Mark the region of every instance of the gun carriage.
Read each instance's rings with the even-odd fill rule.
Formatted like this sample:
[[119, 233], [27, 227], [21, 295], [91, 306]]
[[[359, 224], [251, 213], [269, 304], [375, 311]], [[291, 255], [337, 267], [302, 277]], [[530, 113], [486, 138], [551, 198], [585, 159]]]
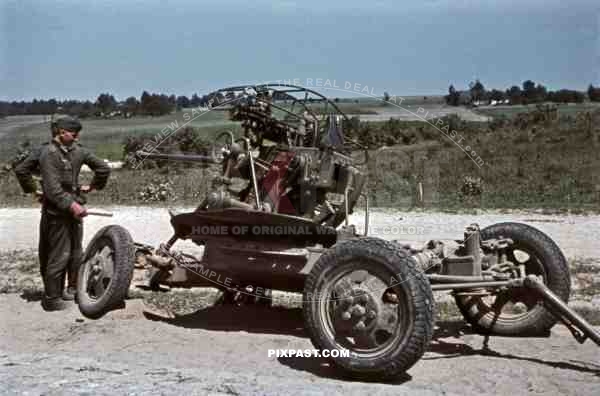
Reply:
[[[122, 305], [131, 281], [136, 254], [153, 270], [149, 285], [153, 290], [165, 287], [216, 287], [224, 291], [225, 300], [269, 303], [272, 290], [303, 293], [304, 326], [317, 349], [350, 350], [350, 356], [331, 358], [336, 365], [356, 376], [378, 378], [395, 376], [411, 367], [425, 351], [434, 331], [434, 291], [450, 291], [466, 321], [482, 333], [515, 336], [545, 334], [558, 320], [564, 323], [581, 343], [588, 337], [600, 344], [600, 334], [566, 305], [571, 290], [567, 263], [560, 249], [549, 237], [533, 227], [517, 223], [499, 223], [480, 230], [476, 224], [468, 225], [463, 236], [453, 241], [432, 240], [422, 247], [412, 247], [396, 242], [368, 236], [369, 210], [366, 186], [369, 149], [343, 135], [344, 115], [336, 104], [313, 90], [290, 85], [262, 85], [225, 88], [214, 95], [229, 98], [225, 106], [232, 120], [240, 122], [244, 132], [239, 138], [227, 130], [217, 136], [209, 155], [170, 154], [138, 152], [139, 158], [210, 163], [220, 166], [223, 173], [212, 181], [212, 190], [193, 212], [172, 214], [173, 237], [156, 248], [134, 243], [126, 229], [114, 224], [99, 231], [88, 246], [79, 275], [78, 304], [87, 317], [97, 318]], [[361, 197], [364, 201], [365, 231], [360, 235], [348, 219]], [[175, 242], [187, 239], [205, 248], [201, 258], [173, 250]], [[231, 180], [235, 177], [248, 181], [242, 191], [232, 191]]]

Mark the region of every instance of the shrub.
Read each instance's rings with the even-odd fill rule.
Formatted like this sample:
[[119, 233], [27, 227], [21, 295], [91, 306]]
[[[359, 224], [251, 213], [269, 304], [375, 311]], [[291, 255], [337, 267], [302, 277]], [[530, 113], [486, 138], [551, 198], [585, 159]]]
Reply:
[[195, 129], [190, 126], [168, 137], [156, 147], [157, 136], [149, 133], [139, 135], [129, 136], [125, 139], [123, 150], [124, 166], [129, 168], [140, 167], [145, 169], [152, 168], [161, 168], [167, 166], [178, 168], [188, 167], [192, 164], [188, 162], [176, 162], [160, 160], [150, 160], [146, 159], [140, 164], [141, 158], [135, 155], [137, 151], [142, 150], [149, 144], [154, 147], [153, 151], [160, 153], [186, 153], [208, 155], [211, 143], [205, 138]]
[[138, 194], [139, 199], [145, 202], [158, 202], [177, 199], [174, 190], [173, 186], [172, 181], [168, 180], [163, 182], [154, 181], [146, 184]]
[[462, 184], [460, 189], [460, 193], [461, 197], [465, 198], [480, 197], [483, 192], [483, 181], [481, 177], [465, 176], [463, 179]]

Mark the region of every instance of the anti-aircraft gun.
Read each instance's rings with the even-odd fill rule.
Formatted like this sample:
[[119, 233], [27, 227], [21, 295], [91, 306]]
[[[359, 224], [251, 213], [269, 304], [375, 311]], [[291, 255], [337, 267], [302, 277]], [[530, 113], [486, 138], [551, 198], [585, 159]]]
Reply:
[[[79, 274], [77, 299], [82, 314], [95, 319], [124, 304], [137, 255], [152, 273], [148, 286], [159, 291], [166, 287], [216, 287], [222, 290], [226, 300], [238, 303], [240, 298], [270, 303], [270, 290], [302, 293], [304, 326], [316, 348], [329, 351], [332, 362], [357, 377], [386, 378], [400, 375], [420, 359], [432, 338], [434, 323], [434, 291], [450, 291], [466, 321], [481, 333], [517, 336], [546, 334], [557, 321], [563, 322], [581, 343], [588, 337], [600, 345], [600, 334], [566, 305], [571, 290], [567, 261], [557, 245], [545, 234], [523, 223], [498, 223], [482, 229], [476, 224], [468, 225], [462, 238], [452, 241], [430, 240], [425, 246], [415, 247], [367, 235], [369, 206], [365, 198], [365, 235], [359, 235], [347, 219], [365, 189], [367, 149], [344, 137], [342, 123], [345, 117], [336, 105], [314, 91], [290, 85], [262, 85], [250, 87], [232, 87], [218, 91], [212, 96], [227, 99], [217, 106], [228, 111], [232, 120], [242, 123], [243, 135], [237, 138], [230, 131], [217, 135], [210, 155], [182, 155], [139, 152], [141, 158], [203, 162], [221, 165], [222, 174], [213, 181], [213, 189], [193, 212], [172, 214], [173, 237], [157, 248], [134, 243], [126, 229], [117, 225], [102, 228], [88, 245]], [[201, 258], [173, 250], [174, 243], [185, 238], [205, 247]], [[249, 181], [242, 191], [231, 190], [231, 179], [236, 176]]]
[[[213, 182], [214, 189], [199, 206], [197, 210], [233, 207], [299, 216], [310, 220], [316, 224], [337, 227], [352, 211], [362, 192], [366, 179], [364, 170], [359, 167], [366, 164], [368, 156], [366, 148], [343, 137], [342, 122], [346, 117], [334, 103], [313, 91], [294, 86], [275, 86], [263, 85], [251, 87], [231, 87], [220, 91], [237, 98], [229, 101], [227, 106], [231, 120], [240, 122], [244, 135], [237, 140], [232, 133], [225, 131], [216, 137], [211, 156], [159, 154], [140, 152], [137, 156], [141, 158], [184, 161], [209, 162], [223, 164], [222, 176]], [[248, 186], [239, 193], [231, 193], [228, 188], [232, 177], [239, 177], [249, 181]], [[351, 153], [362, 149], [363, 160], [357, 162]], [[292, 94], [302, 92], [305, 97], [300, 99]]]

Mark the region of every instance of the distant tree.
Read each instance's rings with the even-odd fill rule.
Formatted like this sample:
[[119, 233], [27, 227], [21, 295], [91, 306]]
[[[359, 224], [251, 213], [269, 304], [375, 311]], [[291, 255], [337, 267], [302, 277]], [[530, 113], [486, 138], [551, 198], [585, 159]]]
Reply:
[[588, 95], [590, 101], [596, 102], [600, 102], [600, 87], [597, 88], [590, 84], [587, 91]]
[[139, 111], [140, 104], [138, 101], [135, 97], [131, 96], [132, 97], [127, 98], [123, 106], [123, 109], [127, 116], [136, 115]]
[[176, 99], [175, 95], [168, 96], [164, 94], [160, 94], [158, 102], [159, 102], [159, 115], [167, 114], [174, 110], [176, 105]]
[[535, 83], [531, 80], [525, 80], [522, 85], [522, 89], [525, 93], [528, 92], [533, 92], [533, 91], [535, 87]]
[[523, 82], [522, 87], [522, 95], [524, 104], [531, 103], [535, 102], [536, 97], [536, 93], [535, 84], [532, 80], [527, 80]]
[[55, 99], [51, 99], [46, 102], [44, 112], [46, 114], [52, 114], [56, 112], [59, 106], [57, 100]]
[[472, 100], [476, 102], [479, 101], [484, 100], [485, 98], [486, 91], [484, 85], [477, 79], [476, 81], [469, 84]]
[[140, 98], [140, 103], [143, 108], [147, 102], [150, 98], [150, 94], [146, 91], [143, 91], [143, 92]]
[[511, 104], [521, 104], [522, 102], [522, 93], [521, 89], [517, 86], [515, 85], [510, 88], [506, 91], [506, 95], [509, 100]]
[[453, 85], [449, 85], [449, 94], [445, 96], [446, 103], [451, 106], [458, 106], [459, 104], [460, 97], [460, 93], [455, 89]]
[[99, 111], [105, 116], [111, 113], [116, 107], [117, 103], [114, 97], [108, 93], [104, 93], [99, 95], [97, 99], [95, 104]]
[[178, 96], [176, 100], [176, 105], [178, 109], [186, 108], [190, 107], [190, 99], [187, 98], [187, 96]]
[[581, 103], [585, 100], [585, 96], [583, 92], [576, 91], [572, 90], [563, 89], [558, 91], [552, 92], [548, 94], [548, 98], [553, 102], [560, 103]]
[[546, 87], [540, 84], [536, 84], [538, 85], [535, 88], [535, 95], [534, 93], [535, 102], [542, 102], [546, 100], [547, 100], [547, 91]]
[[175, 108], [176, 106], [176, 97], [173, 93], [172, 95], [168, 96], [168, 103], [171, 108]]
[[146, 98], [145, 105], [143, 101], [142, 104], [145, 113], [152, 116], [158, 116], [162, 115], [167, 114], [174, 108], [174, 104], [172, 104], [168, 96], [163, 94], [157, 94], [153, 93]]
[[140, 99], [140, 107], [141, 113], [145, 114], [150, 115], [152, 111], [153, 101], [153, 99], [151, 95], [146, 91], [144, 91], [141, 96]]
[[197, 107], [201, 105], [202, 101], [202, 99], [195, 93], [194, 93], [191, 98], [190, 103], [193, 107]]
[[170, 113], [173, 108], [175, 107], [174, 98], [169, 99], [168, 95], [162, 94], [157, 94], [153, 93], [150, 97], [149, 104], [146, 110], [150, 116], [159, 116]]
[[85, 117], [89, 117], [92, 116], [95, 108], [94, 103], [92, 103], [92, 102], [88, 100], [84, 102], [82, 106], [82, 112]]
[[10, 113], [10, 104], [7, 102], [0, 102], [0, 118], [3, 118], [9, 115]]

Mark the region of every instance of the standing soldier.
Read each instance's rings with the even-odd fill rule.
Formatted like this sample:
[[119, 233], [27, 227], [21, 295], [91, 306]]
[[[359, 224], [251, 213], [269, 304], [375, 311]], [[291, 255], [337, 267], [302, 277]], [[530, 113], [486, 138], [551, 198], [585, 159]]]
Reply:
[[[50, 143], [33, 152], [29, 157], [14, 169], [20, 184], [25, 192], [40, 195], [32, 176], [38, 163], [42, 180], [42, 214], [40, 224], [39, 251], [40, 270], [43, 280], [45, 293], [42, 302], [44, 309], [49, 311], [65, 309], [67, 305], [64, 300], [73, 300], [75, 296], [78, 269], [82, 259], [82, 243], [83, 229], [82, 218], [86, 216], [85, 199], [82, 194], [104, 188], [111, 170], [106, 163], [78, 144], [79, 131], [83, 128], [79, 120], [69, 117], [62, 117], [51, 124], [52, 136]], [[94, 177], [90, 185], [78, 185], [79, 172], [84, 163], [94, 171]], [[68, 273], [68, 288], [64, 290], [65, 277]]]

